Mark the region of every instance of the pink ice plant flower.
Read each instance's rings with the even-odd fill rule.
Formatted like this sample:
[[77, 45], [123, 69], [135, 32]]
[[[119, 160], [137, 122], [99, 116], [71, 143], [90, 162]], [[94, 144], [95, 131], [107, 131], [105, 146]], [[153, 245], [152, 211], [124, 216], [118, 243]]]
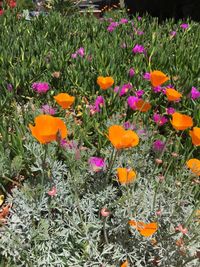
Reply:
[[122, 18], [119, 22], [119, 24], [124, 24], [128, 23], [128, 19], [124, 18]]
[[143, 77], [144, 79], [149, 81], [150, 79], [150, 74], [151, 73], [148, 72], [144, 73]]
[[85, 53], [85, 51], [83, 47], [80, 47], [76, 52], [80, 57], [84, 57]]
[[144, 94], [144, 90], [138, 90], [136, 91], [135, 92], [136, 96], [139, 98], [141, 98]]
[[135, 75], [135, 70], [132, 68], [130, 68], [129, 71], [129, 76], [132, 77]]
[[166, 110], [166, 111], [168, 115], [173, 115], [171, 114], [175, 113], [175, 109], [172, 107], [168, 107]]
[[129, 82], [128, 84], [124, 84], [121, 88], [119, 95], [120, 96], [121, 96], [125, 95], [128, 91], [128, 90], [132, 88], [132, 86]]
[[41, 109], [44, 114], [55, 115], [56, 109], [52, 107], [47, 104], [43, 105]]
[[153, 87], [152, 89], [154, 93], [158, 93], [162, 92], [163, 88], [160, 86], [155, 86], [157, 87]]
[[156, 112], [153, 116], [153, 119], [155, 123], [159, 126], [161, 126], [168, 122], [168, 119], [164, 116], [161, 115], [157, 113]]
[[186, 23], [184, 23], [180, 25], [181, 28], [185, 30], [190, 26]]
[[100, 112], [100, 108], [104, 106], [105, 104], [105, 100], [103, 96], [98, 96], [95, 101], [94, 105], [97, 112]]
[[177, 33], [176, 31], [171, 31], [170, 34], [170, 36], [175, 37]]
[[194, 87], [193, 86], [190, 93], [191, 99], [193, 99], [194, 100], [200, 98], [200, 91], [196, 90], [198, 89]]
[[133, 53], [136, 54], [144, 54], [145, 52], [145, 50], [143, 46], [138, 44], [136, 44], [132, 50]]
[[47, 192], [48, 195], [54, 197], [52, 196], [56, 196], [57, 192], [57, 190], [55, 186], [53, 186], [52, 189]]
[[98, 172], [104, 170], [106, 166], [105, 160], [103, 158], [97, 157], [90, 157], [88, 161], [89, 164], [92, 172]]
[[32, 89], [35, 91], [40, 94], [46, 93], [49, 89], [50, 88], [48, 83], [46, 82], [36, 82], [32, 84]]
[[139, 100], [139, 98], [135, 96], [129, 96], [127, 100], [127, 103], [130, 108], [134, 110], [136, 110], [137, 109], [136, 104]]

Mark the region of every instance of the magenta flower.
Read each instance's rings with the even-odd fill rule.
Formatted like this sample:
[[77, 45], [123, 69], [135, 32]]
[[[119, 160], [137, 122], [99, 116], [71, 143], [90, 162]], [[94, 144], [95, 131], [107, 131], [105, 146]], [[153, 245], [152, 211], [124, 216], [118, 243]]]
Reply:
[[191, 95], [191, 99], [195, 100], [196, 99], [200, 98], [200, 91], [196, 90], [198, 89], [194, 87], [192, 87], [190, 94]]
[[32, 84], [32, 89], [38, 93], [40, 94], [45, 93], [49, 90], [49, 84], [45, 82], [36, 82]]
[[130, 68], [129, 72], [129, 76], [132, 77], [135, 75], [135, 72], [133, 68]]
[[141, 18], [143, 17], [139, 16], [137, 18], [139, 21], [143, 19]]
[[162, 152], [165, 147], [165, 143], [164, 142], [160, 140], [156, 140], [155, 142], [154, 140], [153, 146], [153, 150], [156, 152]]
[[114, 28], [120, 25], [119, 24], [118, 22], [111, 22], [109, 26], [114, 27]]
[[70, 56], [74, 59], [77, 58], [77, 53], [74, 53]]
[[173, 115], [171, 114], [175, 113], [175, 109], [171, 107], [168, 107], [166, 110], [166, 111], [168, 115]]
[[119, 94], [119, 96], [121, 96], [125, 95], [128, 91], [128, 90], [132, 88], [132, 86], [129, 82], [128, 84], [125, 84], [123, 85]]
[[57, 109], [53, 108], [47, 104], [45, 105], [43, 105], [41, 109], [44, 114], [55, 115], [56, 110]]
[[113, 32], [115, 29], [115, 27], [108, 26], [107, 29], [108, 32]]
[[186, 29], [190, 26], [188, 24], [184, 23], [179, 26], [183, 29]]
[[103, 97], [104, 96], [98, 96], [95, 101], [94, 105], [96, 112], [100, 112], [100, 108], [104, 106], [105, 105], [105, 101]]
[[161, 92], [163, 88], [160, 86], [156, 86], [158, 87], [153, 87], [152, 89], [154, 93], [160, 93]]
[[13, 89], [13, 88], [12, 84], [7, 84], [7, 89], [10, 93]]
[[90, 157], [90, 159], [88, 160], [90, 167], [93, 173], [94, 172], [98, 172], [105, 169], [106, 166], [105, 161], [103, 158], [97, 157]]
[[170, 34], [170, 36], [175, 37], [177, 33], [176, 31], [171, 31]]
[[145, 33], [143, 31], [137, 30], [134, 32], [138, 35], [143, 35]]
[[150, 73], [148, 72], [146, 72], [143, 76], [144, 79], [149, 81], [150, 79]]
[[138, 54], [145, 53], [145, 50], [143, 46], [138, 44], [136, 44], [132, 50], [133, 53], [135, 54], [140, 53]]
[[127, 130], [131, 128], [131, 124], [128, 120], [127, 122], [124, 122], [123, 127]]
[[144, 92], [144, 90], [139, 90], [135, 91], [136, 96], [139, 98], [141, 98], [143, 96]]
[[124, 18], [122, 18], [119, 22], [120, 24], [124, 24], [128, 23], [128, 19]]
[[127, 103], [130, 108], [134, 110], [136, 110], [137, 109], [136, 104], [138, 102], [139, 98], [135, 96], [129, 96], [127, 100]]
[[76, 52], [80, 57], [84, 57], [85, 53], [85, 51], [83, 47], [80, 47]]
[[166, 117], [156, 113], [153, 115], [153, 119], [156, 124], [160, 126], [164, 125], [168, 120]]

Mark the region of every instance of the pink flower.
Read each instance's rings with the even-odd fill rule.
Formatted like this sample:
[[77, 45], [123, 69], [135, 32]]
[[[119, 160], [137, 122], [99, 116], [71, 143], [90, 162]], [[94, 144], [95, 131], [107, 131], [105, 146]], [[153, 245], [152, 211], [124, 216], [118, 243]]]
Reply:
[[45, 105], [43, 105], [41, 109], [44, 114], [55, 115], [56, 109], [53, 108], [47, 104]]
[[153, 87], [152, 89], [154, 93], [160, 93], [161, 92], [163, 88], [160, 86], [156, 86], [158, 87]]
[[191, 99], [195, 100], [196, 99], [200, 98], [200, 91], [196, 90], [198, 89], [194, 87], [192, 87], [190, 94], [191, 95]]
[[119, 94], [119, 96], [121, 96], [125, 95], [128, 91], [128, 90], [132, 88], [132, 86], [129, 82], [128, 84], [125, 84], [123, 85]]
[[139, 90], [135, 91], [136, 96], [139, 98], [141, 98], [143, 96], [144, 92], [144, 90]]
[[109, 26], [107, 28], [108, 33], [109, 32], [113, 32], [115, 29], [115, 27]]
[[150, 73], [148, 72], [146, 72], [143, 76], [144, 79], [149, 81], [150, 79]]
[[51, 190], [46, 193], [50, 196], [55, 196], [57, 194], [57, 190], [55, 186], [53, 186]]
[[179, 26], [183, 29], [186, 29], [190, 26], [188, 24], [184, 23]]
[[139, 21], [143, 19], [141, 18], [143, 17], [139, 16], [137, 18]]
[[78, 144], [73, 140], [67, 141], [66, 139], [62, 139], [60, 142], [60, 146], [65, 149], [73, 150], [77, 150], [78, 148]]
[[13, 88], [12, 84], [7, 84], [7, 89], [10, 93], [13, 89]]
[[161, 116], [161, 115], [156, 113], [153, 115], [153, 119], [156, 124], [160, 126], [164, 125], [168, 120], [165, 116]]
[[77, 58], [77, 53], [74, 53], [70, 56], [74, 59]]
[[186, 228], [182, 228], [184, 227], [180, 224], [176, 227], [176, 231], [180, 231], [183, 235], [186, 235], [188, 233], [188, 229]]
[[79, 56], [84, 57], [85, 53], [84, 48], [82, 47], [80, 47], [76, 52]]
[[145, 50], [143, 46], [138, 44], [136, 44], [132, 50], [133, 53], [135, 54], [140, 53], [138, 54], [145, 53]]
[[100, 108], [104, 106], [105, 105], [105, 101], [103, 97], [104, 96], [98, 96], [95, 101], [95, 104], [94, 105], [97, 112], [100, 112]]
[[45, 82], [36, 82], [32, 84], [32, 89], [36, 91], [36, 92], [40, 94], [45, 93], [49, 90], [49, 84]]
[[99, 157], [91, 157], [88, 162], [89, 162], [90, 167], [93, 172], [98, 172], [105, 169], [106, 164], [105, 163], [104, 159]]
[[135, 75], [135, 72], [133, 68], [130, 68], [129, 72], [129, 76], [132, 77]]
[[117, 85], [114, 89], [114, 92], [117, 93], [119, 91], [120, 87], [118, 86]]
[[165, 143], [164, 142], [160, 140], [156, 140], [155, 142], [154, 140], [153, 146], [153, 150], [156, 152], [162, 152], [165, 147]]
[[175, 37], [177, 33], [176, 31], [171, 31], [170, 34], [170, 36]]
[[122, 18], [119, 22], [120, 24], [124, 24], [128, 23], [128, 19], [124, 18]]
[[168, 107], [166, 110], [166, 111], [168, 115], [172, 115], [175, 111], [175, 109], [171, 107]]
[[135, 96], [129, 96], [127, 100], [128, 105], [131, 109], [136, 110], [137, 109], [136, 104], [139, 100], [139, 98]]

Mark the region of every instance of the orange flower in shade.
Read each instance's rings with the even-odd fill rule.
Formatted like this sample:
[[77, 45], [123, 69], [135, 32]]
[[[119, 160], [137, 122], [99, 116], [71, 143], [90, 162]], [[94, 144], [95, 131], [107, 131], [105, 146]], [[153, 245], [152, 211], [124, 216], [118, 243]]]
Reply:
[[196, 146], [200, 146], [200, 128], [198, 127], [194, 127], [189, 133], [192, 139], [192, 143]]
[[108, 139], [109, 139], [113, 146], [117, 149], [129, 148], [137, 146], [139, 142], [139, 138], [137, 134], [134, 131], [130, 130], [125, 130], [122, 126], [116, 125], [112, 125], [114, 126], [109, 127]]
[[153, 71], [150, 74], [150, 80], [153, 87], [156, 87], [161, 85], [170, 79], [162, 72], [157, 70]]
[[151, 108], [151, 104], [149, 102], [145, 102], [143, 99], [139, 99], [141, 100], [136, 101], [135, 105], [137, 110], [139, 110], [141, 112], [146, 112]]
[[48, 115], [40, 115], [35, 118], [35, 126], [33, 126], [30, 124], [29, 123], [29, 127], [33, 136], [42, 144], [45, 144], [50, 142], [55, 141], [58, 139], [58, 135], [60, 135], [63, 140], [67, 135], [67, 129], [65, 124], [61, 119]]
[[70, 94], [65, 93], [61, 93], [55, 96], [54, 97], [54, 98], [59, 105], [64, 109], [66, 109], [70, 107], [74, 102], [75, 101], [75, 97], [68, 95]]
[[134, 181], [136, 177], [136, 174], [134, 170], [130, 170], [126, 168], [118, 168], [117, 170], [117, 174], [119, 182], [122, 184], [128, 184]]
[[148, 237], [154, 234], [158, 229], [158, 224], [157, 222], [147, 223], [147, 224], [143, 222], [137, 222], [133, 220], [130, 220], [129, 223], [129, 225], [133, 227], [140, 232], [141, 235], [145, 237]]
[[126, 261], [122, 263], [120, 267], [128, 267], [129, 265], [127, 259]]
[[167, 100], [170, 101], [179, 101], [182, 96], [183, 95], [174, 89], [172, 88], [167, 88], [166, 91]]
[[174, 129], [179, 130], [184, 130], [193, 126], [193, 121], [191, 117], [190, 116], [181, 114], [177, 112], [176, 112], [172, 114], [172, 120], [170, 121]]
[[186, 163], [187, 166], [195, 175], [200, 176], [200, 160], [199, 160], [195, 158], [188, 160]]
[[5, 222], [6, 220], [6, 218], [9, 214], [11, 206], [11, 204], [9, 204], [7, 205], [1, 209], [0, 214], [0, 222]]
[[97, 83], [100, 87], [101, 89], [105, 90], [111, 87], [114, 83], [114, 79], [111, 77], [107, 77], [99, 76], [97, 79]]

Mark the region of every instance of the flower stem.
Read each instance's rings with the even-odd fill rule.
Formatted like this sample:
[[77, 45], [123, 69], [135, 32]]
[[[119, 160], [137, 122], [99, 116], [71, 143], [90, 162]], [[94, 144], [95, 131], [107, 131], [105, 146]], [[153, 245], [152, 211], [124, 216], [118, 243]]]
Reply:
[[106, 177], [107, 185], [109, 183], [109, 179], [114, 165], [114, 163], [116, 159], [118, 152], [117, 154], [117, 149], [116, 152], [114, 148], [113, 148], [109, 164], [108, 169], [108, 171]]

